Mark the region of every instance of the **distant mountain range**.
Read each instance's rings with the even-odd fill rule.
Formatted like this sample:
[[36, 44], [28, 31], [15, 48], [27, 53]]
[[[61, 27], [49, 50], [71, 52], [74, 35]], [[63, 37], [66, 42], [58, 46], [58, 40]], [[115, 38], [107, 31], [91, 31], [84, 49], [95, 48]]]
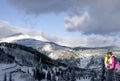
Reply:
[[107, 38], [101, 36], [99, 37], [100, 36], [94, 37], [58, 37], [54, 35], [49, 34], [42, 32], [37, 31], [23, 28], [10, 26], [6, 24], [1, 24], [0, 27], [0, 42], [9, 42], [26, 39], [33, 39], [45, 42], [51, 42], [57, 44], [61, 46], [71, 47], [72, 48], [76, 47], [87, 48], [94, 48], [101, 47], [99, 48], [105, 47], [116, 48], [120, 48], [119, 43], [118, 45], [119, 41], [120, 40], [113, 40], [109, 39], [112, 41], [108, 41]]
[[[16, 43], [28, 46], [31, 46], [36, 48], [42, 45], [43, 43], [43, 45], [48, 44], [49, 44], [55, 47], [56, 48], [62, 48], [60, 49], [65, 48], [63, 49], [67, 48], [76, 50], [81, 49], [110, 49], [119, 48], [116, 46], [111, 46], [97, 47], [98, 46], [94, 47], [84, 47], [78, 46], [80, 47], [71, 47], [65, 46], [58, 44], [56, 43], [58, 42], [56, 42], [48, 36], [48, 37], [44, 34], [43, 33], [39, 34], [41, 33], [37, 34], [28, 34], [20, 33], [17, 33], [10, 35], [4, 38], [2, 38], [1, 37], [0, 42], [9, 42]], [[57, 38], [56, 39], [57, 41]]]
[[[3, 42], [4, 43], [0, 43], [0, 66], [2, 65], [2, 67], [0, 67], [0, 79], [2, 81], [6, 81], [6, 79], [10, 81], [29, 81], [27, 80], [34, 81], [39, 81], [37, 80], [44, 81], [75, 81], [92, 80], [100, 80], [102, 79], [100, 70], [101, 71], [102, 71], [101, 62], [101, 58], [98, 57], [98, 58], [89, 57], [87, 62], [87, 58], [85, 63], [84, 61], [84, 68], [80, 68], [76, 66], [75, 65], [77, 64], [71, 65], [70, 65], [73, 61], [73, 63], [82, 64], [79, 59], [73, 59], [71, 58], [67, 60], [66, 59], [60, 60], [54, 60], [50, 58], [44, 54], [41, 53], [31, 47], [27, 47], [23, 45], [20, 45], [11, 43], [7, 43]], [[97, 68], [97, 70], [92, 70], [93, 67]], [[99, 62], [97, 64], [93, 63], [95, 62]], [[87, 64], [87, 68], [85, 68], [86, 66]], [[100, 65], [98, 66], [96, 67], [96, 65]], [[98, 73], [99, 71], [99, 74], [96, 73]], [[67, 61], [64, 61], [65, 60]], [[91, 67], [92, 65], [92, 68]], [[26, 77], [23, 77], [24, 76]]]
[[[22, 33], [17, 31], [17, 34], [15, 31], [14, 34], [10, 34], [5, 37], [0, 38], [0, 65], [4, 66], [0, 68], [0, 75], [1, 75], [0, 79], [1, 81], [5, 81], [7, 77], [10, 80], [12, 79], [15, 81], [19, 81], [17, 77], [19, 77], [20, 81], [29, 81], [29, 80], [34, 81], [39, 81], [37, 80], [44, 81], [82, 81], [86, 80], [91, 81], [101, 81], [101, 78], [102, 80], [104, 75], [103, 68], [103, 57], [105, 56], [108, 49], [114, 50], [114, 49], [118, 49], [118, 47], [114, 46], [94, 47], [82, 47], [84, 46], [74, 47], [64, 46], [63, 44], [59, 44], [60, 39], [54, 36], [48, 35], [44, 33], [22, 32]], [[115, 51], [113, 51], [119, 58], [120, 56], [119, 55], [120, 51], [119, 50], [115, 50]], [[28, 77], [22, 77], [26, 75]]]

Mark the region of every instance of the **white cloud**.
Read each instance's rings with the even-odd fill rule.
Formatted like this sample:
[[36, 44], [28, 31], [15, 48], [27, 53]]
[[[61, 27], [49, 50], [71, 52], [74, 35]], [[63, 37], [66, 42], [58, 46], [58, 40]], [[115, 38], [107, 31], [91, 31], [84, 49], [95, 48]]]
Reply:
[[[32, 14], [33, 15], [37, 15], [53, 13], [57, 14], [64, 13], [68, 13], [68, 15], [69, 16], [65, 17], [65, 28], [70, 31], [79, 31], [84, 33], [85, 34], [93, 34], [91, 33], [97, 34], [101, 34], [103, 35], [108, 34], [108, 35], [112, 33], [116, 33], [120, 32], [120, 22], [119, 24], [120, 18], [120, 0], [50, 0], [52, 1], [48, 0], [9, 0], [9, 2], [15, 6], [17, 8], [24, 12], [28, 15]], [[83, 13], [82, 15], [80, 14]], [[72, 12], [72, 16], [71, 14]]]
[[87, 26], [89, 26], [89, 24], [91, 21], [90, 14], [89, 16], [88, 12], [86, 12], [81, 15], [77, 15], [70, 17], [72, 16], [65, 17], [64, 21], [65, 19], [65, 28], [69, 31], [74, 31], [78, 30], [79, 32], [79, 29], [83, 29]]
[[12, 31], [12, 27], [11, 29], [8, 28], [12, 26], [9, 25], [8, 22], [0, 21], [0, 38], [8, 36], [14, 33], [14, 31]]
[[[114, 36], [100, 35], [83, 35], [80, 37], [69, 37], [61, 38], [50, 34], [44, 33], [39, 32], [28, 29], [20, 28], [13, 26], [5, 22], [2, 22], [1, 20], [0, 25], [0, 39], [17, 33], [21, 33], [25, 34], [23, 35], [22, 38], [23, 38], [25, 38], [27, 36], [28, 36], [27, 39], [28, 38], [32, 37], [36, 39], [40, 39], [40, 37], [44, 37], [41, 39], [45, 39], [49, 41], [54, 42], [61, 45], [73, 47], [79, 47], [77, 46], [86, 47], [97, 47], [112, 46], [116, 46], [120, 47], [119, 42], [120, 44], [120, 38], [118, 34], [118, 36], [114, 35], [116, 36], [112, 35]], [[25, 35], [25, 37], [24, 37], [24, 36]]]
[[89, 35], [91, 36], [86, 36], [78, 37], [74, 38], [76, 37], [71, 37], [61, 38], [61, 40], [57, 41], [57, 43], [63, 45], [73, 47], [80, 47], [78, 46], [83, 47], [100, 47], [111, 46], [115, 46], [120, 47], [120, 45], [118, 43], [120, 42], [120, 38], [115, 39], [117, 38], [115, 37], [110, 36], [96, 35], [92, 36], [94, 35]]
[[2, 38], [10, 36], [17, 33], [21, 33], [25, 34], [23, 33], [31, 34], [32, 33], [33, 35], [33, 32], [36, 34], [41, 32], [36, 31], [32, 29], [33, 30], [29, 29], [28, 29], [21, 27], [14, 26], [10, 24], [9, 23], [4, 21], [0, 21], [0, 38]]

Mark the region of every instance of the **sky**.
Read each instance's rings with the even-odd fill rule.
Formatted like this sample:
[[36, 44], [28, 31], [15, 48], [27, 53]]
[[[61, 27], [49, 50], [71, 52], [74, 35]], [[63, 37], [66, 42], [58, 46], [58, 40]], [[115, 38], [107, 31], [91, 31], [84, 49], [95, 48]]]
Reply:
[[[67, 31], [66, 30], [64, 27], [64, 18], [66, 15], [66, 13], [62, 12], [64, 13], [57, 13], [57, 14], [50, 12], [52, 13], [37, 14], [38, 15], [34, 14], [27, 14], [26, 11], [25, 11], [21, 9], [16, 8], [16, 6], [11, 3], [15, 1], [9, 0], [11, 1], [7, 0], [0, 0], [0, 12], [1, 10], [0, 17], [0, 21], [2, 22], [6, 22], [12, 25], [17, 26], [24, 28], [33, 29], [38, 31], [39, 30], [40, 32], [44, 32], [56, 35], [57, 36], [63, 37], [64, 36], [79, 36], [80, 34], [81, 33], [75, 32], [71, 33]], [[33, 5], [35, 5], [34, 3]]]
[[[50, 34], [66, 39], [66, 42], [63, 43], [67, 43], [67, 40], [73, 40], [72, 43], [77, 41], [82, 40], [83, 45], [86, 46], [89, 42], [89, 46], [90, 45], [94, 44], [94, 46], [98, 44], [98, 43], [102, 44], [108, 45], [112, 45], [115, 39], [118, 43], [119, 42], [120, 34], [120, 22], [119, 24], [120, 18], [120, 1], [118, 0], [0, 0], [0, 22], [2, 23], [6, 23], [11, 26], [16, 26], [14, 27], [29, 29], [47, 33]], [[88, 40], [87, 41], [87, 42], [84, 41]], [[90, 42], [89, 40], [90, 38]]]

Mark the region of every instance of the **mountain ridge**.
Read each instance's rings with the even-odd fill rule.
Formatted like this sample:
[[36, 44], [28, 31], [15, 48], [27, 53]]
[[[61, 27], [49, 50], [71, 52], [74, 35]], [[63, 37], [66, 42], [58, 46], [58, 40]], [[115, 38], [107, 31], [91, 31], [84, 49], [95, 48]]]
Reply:
[[112, 45], [106, 46], [97, 47], [96, 45], [96, 47], [92, 47], [91, 45], [91, 47], [87, 47], [86, 45], [86, 47], [84, 46], [80, 47], [82, 46], [73, 47], [65, 46], [66, 45], [61, 45], [44, 37], [44, 36], [41, 35], [43, 34], [39, 34], [31, 36], [31, 35], [23, 33], [15, 33], [17, 34], [13, 34], [7, 37], [0, 39], [0, 42], [12, 42], [16, 41], [23, 40], [27, 39], [32, 40], [40, 41], [48, 43], [52, 43], [66, 48], [71, 48], [75, 50], [80, 49], [109, 49], [120, 48], [118, 47], [113, 45], [112, 47]]

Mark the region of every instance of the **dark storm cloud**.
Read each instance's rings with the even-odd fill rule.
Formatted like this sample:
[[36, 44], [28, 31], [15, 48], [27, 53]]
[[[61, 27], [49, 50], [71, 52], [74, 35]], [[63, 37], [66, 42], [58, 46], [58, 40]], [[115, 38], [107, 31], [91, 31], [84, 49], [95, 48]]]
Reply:
[[120, 0], [9, 0], [9, 2], [19, 9], [23, 10], [26, 14], [38, 15], [43, 14], [56, 13], [54, 14], [66, 13], [70, 14], [64, 19], [65, 21], [65, 26], [66, 30], [71, 31], [79, 31], [84, 33], [85, 34], [108, 34], [115, 33], [120, 31], [120, 22], [119, 24], [120, 18]]

